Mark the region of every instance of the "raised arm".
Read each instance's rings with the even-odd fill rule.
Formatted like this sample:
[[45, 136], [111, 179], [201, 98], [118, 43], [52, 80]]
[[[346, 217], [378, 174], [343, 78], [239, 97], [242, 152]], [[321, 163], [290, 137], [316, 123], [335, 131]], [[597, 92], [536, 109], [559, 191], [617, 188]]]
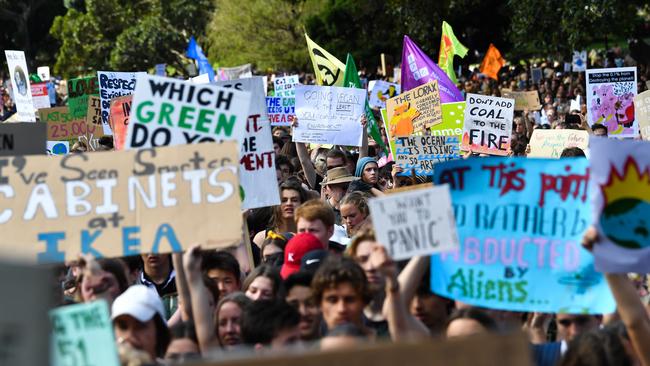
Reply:
[[367, 118], [365, 112], [361, 117], [361, 123], [363, 128], [362, 139], [362, 144], [359, 150], [359, 159], [368, 156], [368, 141], [367, 122]]
[[187, 322], [192, 320], [191, 301], [189, 289], [183, 265], [182, 253], [172, 253], [172, 262], [176, 272], [175, 281], [178, 293], [178, 310], [180, 313], [180, 320]]

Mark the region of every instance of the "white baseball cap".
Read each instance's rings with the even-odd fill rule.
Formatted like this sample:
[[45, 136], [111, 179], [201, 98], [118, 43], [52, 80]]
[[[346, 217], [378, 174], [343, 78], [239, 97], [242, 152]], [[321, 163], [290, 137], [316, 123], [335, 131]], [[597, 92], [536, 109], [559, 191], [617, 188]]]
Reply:
[[144, 323], [152, 319], [157, 312], [164, 321], [165, 318], [163, 304], [155, 290], [149, 288], [143, 285], [132, 285], [123, 293], [115, 299], [112, 305], [112, 318], [113, 320], [122, 315], [129, 315]]

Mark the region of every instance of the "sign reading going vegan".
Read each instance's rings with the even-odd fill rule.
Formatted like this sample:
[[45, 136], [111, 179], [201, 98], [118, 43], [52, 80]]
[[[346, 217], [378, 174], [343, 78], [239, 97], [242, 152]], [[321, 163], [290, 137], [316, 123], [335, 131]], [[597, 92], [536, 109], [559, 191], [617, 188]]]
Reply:
[[247, 123], [251, 93], [207, 84], [196, 84], [174, 79], [143, 74], [137, 76], [130, 121], [127, 134], [125, 149], [143, 148], [213, 141], [233, 140], [242, 141]]

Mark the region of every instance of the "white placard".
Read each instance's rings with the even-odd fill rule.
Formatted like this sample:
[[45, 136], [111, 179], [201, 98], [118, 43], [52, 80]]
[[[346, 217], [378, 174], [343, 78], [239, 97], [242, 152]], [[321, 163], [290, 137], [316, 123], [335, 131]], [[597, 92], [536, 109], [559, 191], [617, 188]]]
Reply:
[[369, 104], [371, 107], [380, 108], [386, 108], [386, 101], [391, 98], [395, 97], [401, 93], [401, 89], [400, 85], [396, 83], [392, 83], [381, 80], [376, 80], [370, 89]]
[[28, 69], [26, 63], [25, 55], [23, 51], [18, 51], [6, 50], [5, 53], [10, 74], [13, 93], [13, 98], [16, 105], [17, 115], [18, 122], [35, 122], [36, 120], [35, 111], [32, 98]]
[[515, 100], [511, 99], [496, 97], [474, 94], [467, 94], [461, 150], [503, 156], [507, 155], [510, 144], [514, 112]]
[[274, 96], [279, 97], [295, 97], [295, 88], [299, 83], [299, 75], [291, 75], [289, 76], [281, 77], [277, 77], [274, 81], [274, 88], [275, 92]]
[[132, 94], [135, 89], [136, 76], [147, 74], [144, 72], [125, 72], [97, 71], [101, 104], [101, 115], [103, 130], [104, 134], [110, 135], [112, 132], [109, 124], [110, 104], [111, 100], [118, 97]]

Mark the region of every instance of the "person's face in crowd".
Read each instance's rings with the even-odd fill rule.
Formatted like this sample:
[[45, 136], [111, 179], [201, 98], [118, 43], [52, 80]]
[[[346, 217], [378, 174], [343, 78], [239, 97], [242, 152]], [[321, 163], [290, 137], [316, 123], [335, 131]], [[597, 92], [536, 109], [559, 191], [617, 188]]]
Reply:
[[465, 318], [454, 319], [447, 327], [446, 334], [447, 338], [460, 337], [470, 336], [473, 335], [487, 333], [487, 329], [482, 326], [479, 322], [473, 319]]
[[281, 191], [281, 207], [280, 205], [281, 210], [282, 218], [286, 220], [294, 218], [294, 214], [295, 208], [301, 204], [299, 192], [291, 189], [286, 189]]
[[276, 170], [279, 175], [279, 182], [285, 181], [287, 179], [291, 176], [291, 170], [289, 165], [283, 164], [276, 167]]
[[322, 220], [318, 219], [311, 221], [307, 220], [301, 216], [297, 222], [297, 229], [298, 233], [308, 232], [316, 236], [323, 245], [323, 249], [327, 249], [328, 247], [329, 240], [333, 234], [334, 230], [333, 226], [328, 228], [325, 225]]
[[263, 276], [257, 276], [251, 283], [245, 293], [247, 297], [254, 301], [261, 300], [272, 300], [274, 296], [273, 286], [273, 282], [270, 278]]
[[593, 134], [596, 136], [607, 136], [607, 130], [600, 128], [596, 128], [598, 129], [593, 130]]
[[262, 253], [262, 259], [265, 264], [269, 261], [278, 254], [282, 254], [283, 252], [282, 248], [281, 248], [274, 244], [269, 244], [264, 247], [264, 249]]
[[519, 134], [523, 134], [526, 132], [523, 120], [520, 118], [518, 117], [514, 119], [515, 125], [515, 133]]
[[312, 339], [316, 336], [319, 329], [320, 321], [320, 311], [312, 298], [312, 292], [310, 287], [296, 285], [291, 288], [286, 297], [286, 302], [296, 308], [300, 314], [299, 330], [301, 339], [306, 340]]
[[200, 351], [197, 343], [189, 338], [181, 338], [179, 339], [174, 339], [169, 345], [165, 354], [165, 360], [174, 361], [178, 362], [188, 360], [195, 360], [200, 358]]
[[353, 204], [348, 203], [341, 205], [340, 210], [342, 219], [345, 224], [346, 230], [349, 236], [354, 235], [358, 230], [362, 223], [364, 223], [366, 216], [362, 214], [358, 208]]
[[363, 170], [362, 175], [362, 180], [367, 183], [373, 185], [377, 183], [378, 179], [378, 167], [377, 163], [372, 162], [367, 164], [366, 164]]
[[327, 170], [333, 169], [334, 168], [341, 167], [345, 166], [345, 160], [339, 157], [327, 157], [326, 162], [327, 166]]
[[241, 343], [241, 330], [240, 325], [242, 310], [236, 302], [228, 301], [221, 306], [217, 318], [217, 328], [219, 343], [226, 349]]
[[362, 315], [365, 304], [361, 295], [355, 289], [351, 283], [345, 282], [323, 291], [321, 303], [321, 309], [325, 323], [330, 330], [339, 325], [346, 323], [352, 323], [358, 326], [362, 326]]
[[274, 152], [276, 156], [280, 154], [281, 147], [280, 146], [278, 143], [274, 143], [273, 146]]
[[113, 273], [102, 270], [97, 275], [90, 275], [83, 276], [81, 284], [81, 293], [83, 301], [88, 302], [100, 299], [105, 299], [110, 306], [115, 299], [115, 298], [120, 295], [120, 288], [117, 279]]
[[558, 332], [558, 339], [567, 341], [571, 341], [578, 335], [597, 328], [600, 324], [600, 320], [598, 317], [587, 315], [563, 314], [556, 314], [556, 320]]
[[365, 240], [358, 244], [354, 258], [355, 261], [361, 266], [365, 273], [370, 287], [374, 291], [378, 291], [383, 289], [384, 282], [383, 278], [379, 273], [376, 268], [373, 267], [369, 259], [372, 249], [376, 244], [375, 242]]
[[555, 120], [555, 111], [552, 109], [550, 109], [546, 111], [547, 116], [549, 123], [553, 123]]
[[149, 271], [154, 271], [159, 270], [166, 267], [169, 267], [170, 263], [169, 264], [170, 259], [168, 254], [162, 254], [158, 255], [154, 254], [142, 254], [141, 256], [144, 263], [144, 269], [146, 274]]
[[153, 318], [144, 323], [129, 315], [121, 315], [113, 321], [115, 336], [119, 343], [123, 341], [126, 342], [135, 349], [148, 353], [153, 361], [156, 357], [156, 327]]
[[341, 184], [329, 184], [325, 186], [325, 192], [334, 204], [338, 203], [342, 199], [346, 192], [347, 188], [347, 184], [343, 183]]
[[448, 300], [431, 293], [423, 293], [415, 295], [413, 298], [410, 305], [410, 312], [428, 328], [435, 331], [443, 329], [448, 319]]
[[221, 269], [214, 268], [207, 271], [207, 277], [211, 279], [216, 285], [219, 290], [220, 297], [223, 297], [229, 294], [240, 290], [240, 282], [238, 278], [232, 273], [228, 271]]

